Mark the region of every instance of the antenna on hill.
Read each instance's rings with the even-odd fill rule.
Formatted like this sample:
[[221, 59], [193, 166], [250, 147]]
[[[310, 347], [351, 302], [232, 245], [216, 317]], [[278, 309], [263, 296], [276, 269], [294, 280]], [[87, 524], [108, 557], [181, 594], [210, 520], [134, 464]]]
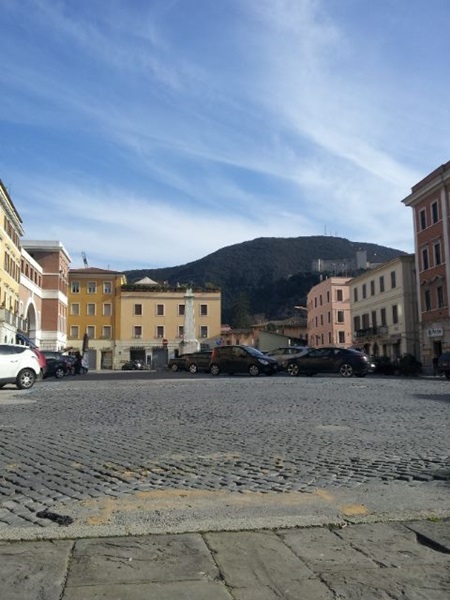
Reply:
[[82, 257], [84, 266], [86, 268], [89, 266], [88, 263], [86, 255], [86, 253], [84, 252], [81, 253]]

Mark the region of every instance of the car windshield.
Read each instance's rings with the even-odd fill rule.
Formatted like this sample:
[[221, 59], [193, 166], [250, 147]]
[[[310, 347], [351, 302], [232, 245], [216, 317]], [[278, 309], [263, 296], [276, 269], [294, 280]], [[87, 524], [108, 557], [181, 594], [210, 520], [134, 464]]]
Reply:
[[267, 357], [262, 352], [252, 347], [246, 347], [247, 352], [253, 356], [260, 357]]

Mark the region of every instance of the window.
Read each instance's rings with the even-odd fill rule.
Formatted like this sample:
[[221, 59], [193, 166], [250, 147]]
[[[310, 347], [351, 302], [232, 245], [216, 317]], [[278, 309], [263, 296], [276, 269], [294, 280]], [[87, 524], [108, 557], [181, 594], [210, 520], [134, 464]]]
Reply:
[[385, 291], [384, 276], [380, 276], [379, 279], [379, 287], [380, 293], [381, 293]]
[[363, 284], [362, 287], [362, 297], [364, 300], [367, 296], [366, 288], [366, 284]]
[[420, 224], [420, 229], [423, 230], [426, 228], [426, 212], [424, 208], [423, 210], [421, 210], [419, 214]]
[[361, 329], [361, 323], [360, 316], [355, 316], [353, 320], [354, 325], [354, 330], [355, 332]]
[[424, 294], [425, 308], [426, 311], [430, 311], [431, 309], [431, 299], [430, 290], [425, 290]]
[[78, 281], [73, 281], [71, 284], [71, 293], [78, 294], [80, 291], [80, 285]]
[[203, 338], [207, 338], [208, 336], [208, 327], [206, 326], [201, 326], [200, 329], [200, 337]]
[[375, 281], [373, 280], [371, 280], [370, 283], [371, 296], [374, 296], [375, 294]]
[[97, 286], [96, 282], [88, 282], [87, 285], [87, 293], [90, 294], [95, 294], [97, 291]]
[[133, 337], [136, 338], [141, 338], [142, 336], [142, 326], [134, 326], [133, 329]]
[[392, 271], [390, 275], [391, 277], [391, 288], [396, 288], [396, 272], [394, 271]]
[[438, 222], [439, 218], [438, 202], [433, 202], [431, 206], [432, 219], [432, 223], [434, 224]]
[[323, 304], [322, 295], [320, 295], [319, 300], [320, 306], [324, 305]]
[[331, 344], [332, 344], [332, 334], [330, 331], [328, 334], [328, 343]]
[[207, 316], [208, 314], [208, 308], [207, 304], [201, 304], [200, 307], [200, 315], [203, 316]]
[[342, 302], [343, 300], [343, 291], [342, 289], [338, 289], [336, 292], [336, 298], [338, 302]]
[[103, 284], [103, 293], [106, 294], [111, 294], [112, 292], [112, 282], [110, 281], [105, 281]]
[[142, 316], [142, 304], [135, 304], [134, 307], [134, 315], [137, 316]]
[[428, 248], [423, 248], [422, 251], [422, 269], [425, 270], [429, 268], [429, 267]]
[[323, 320], [323, 314], [321, 314], [320, 317], [320, 323], [322, 327], [324, 323]]
[[72, 303], [70, 306], [70, 314], [74, 316], [76, 316], [80, 315], [80, 304], [76, 303]]
[[344, 311], [340, 310], [338, 310], [337, 313], [337, 322], [339, 323], [343, 323], [344, 321]]
[[372, 327], [375, 328], [377, 326], [377, 322], [376, 311], [372, 311], [371, 314]]
[[398, 323], [398, 307], [397, 305], [393, 305], [392, 308], [392, 315], [393, 323], [396, 324]]
[[438, 308], [442, 308], [444, 305], [444, 301], [443, 288], [442, 286], [438, 286], [436, 289], [437, 293], [437, 304]]
[[317, 328], [318, 324], [318, 318], [316, 315], [315, 320], [315, 325]]
[[331, 323], [331, 313], [329, 310], [328, 315], [328, 323]]
[[353, 291], [354, 302], [358, 302], [358, 289], [355, 287]]
[[177, 337], [179, 338], [183, 338], [184, 336], [184, 326], [180, 325], [179, 327], [178, 325], [178, 332]]
[[156, 329], [156, 337], [159, 338], [164, 338], [164, 326], [157, 326]]
[[73, 338], [79, 338], [79, 327], [77, 326], [71, 326], [70, 329], [70, 337]]
[[368, 313], [364, 313], [362, 316], [362, 329], [368, 329], [370, 325], [369, 320], [369, 315]]
[[164, 316], [165, 312], [164, 309], [164, 305], [162, 304], [157, 304], [156, 307], [156, 315], [159, 316]]
[[331, 292], [327, 291], [327, 303], [331, 302], [330, 301], [330, 293]]
[[102, 338], [105, 339], [111, 339], [111, 326], [102, 326]]
[[338, 334], [338, 339], [340, 344], [344, 344], [345, 342], [345, 332], [343, 331], [339, 331]]
[[96, 313], [96, 307], [95, 303], [88, 303], [87, 306], [87, 310], [86, 314], [90, 316], [94, 316]]
[[442, 261], [441, 256], [441, 246], [440, 242], [438, 242], [434, 244], [434, 262], [435, 266], [440, 265]]
[[184, 304], [182, 305], [178, 305], [178, 316], [184, 316], [185, 314], [185, 306]]
[[87, 326], [86, 330], [87, 336], [88, 334], [89, 339], [95, 339], [96, 334], [95, 333], [95, 326]]
[[381, 324], [382, 326], [386, 326], [387, 325], [386, 314], [386, 308], [381, 308], [380, 313], [381, 320]]
[[315, 297], [314, 300], [314, 307], [317, 307], [317, 297]]
[[104, 303], [103, 306], [103, 316], [111, 316], [112, 314], [112, 305], [109, 303]]

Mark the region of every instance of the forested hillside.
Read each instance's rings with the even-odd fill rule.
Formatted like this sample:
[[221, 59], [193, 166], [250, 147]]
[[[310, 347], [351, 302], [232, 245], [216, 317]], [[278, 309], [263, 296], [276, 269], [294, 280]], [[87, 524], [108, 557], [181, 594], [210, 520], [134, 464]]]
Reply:
[[[353, 242], [346, 239], [328, 236], [310, 236], [293, 238], [260, 238], [223, 248], [201, 259], [182, 265], [167, 268], [130, 270], [125, 272], [129, 283], [147, 276], [159, 282], [167, 282], [171, 285], [192, 283], [201, 286], [211, 284], [222, 289], [223, 322], [231, 321], [233, 304], [239, 299], [247, 301], [250, 314], [263, 314], [267, 318], [284, 318], [294, 314], [294, 305], [304, 304], [309, 289], [319, 281], [319, 274], [312, 272], [312, 264], [315, 259], [336, 260], [353, 260], [359, 250], [366, 251], [368, 262], [382, 263], [405, 253], [401, 251], [371, 243]], [[353, 275], [355, 273], [332, 273]]]

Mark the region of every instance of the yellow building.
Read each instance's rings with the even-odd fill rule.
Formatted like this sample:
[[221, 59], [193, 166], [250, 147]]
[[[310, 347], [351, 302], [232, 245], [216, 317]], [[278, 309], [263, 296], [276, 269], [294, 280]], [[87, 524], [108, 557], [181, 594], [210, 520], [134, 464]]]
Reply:
[[2, 181], [0, 179], [0, 343], [15, 343], [15, 336], [17, 329], [22, 329], [24, 325], [19, 314], [19, 297], [21, 266], [21, 237], [24, 233], [21, 219]]
[[79, 350], [86, 356], [90, 369], [113, 368], [115, 343], [116, 339], [120, 339], [120, 304], [121, 286], [127, 280], [123, 273], [95, 268], [85, 267], [85, 268], [69, 270], [69, 284], [68, 347], [74, 350]]

